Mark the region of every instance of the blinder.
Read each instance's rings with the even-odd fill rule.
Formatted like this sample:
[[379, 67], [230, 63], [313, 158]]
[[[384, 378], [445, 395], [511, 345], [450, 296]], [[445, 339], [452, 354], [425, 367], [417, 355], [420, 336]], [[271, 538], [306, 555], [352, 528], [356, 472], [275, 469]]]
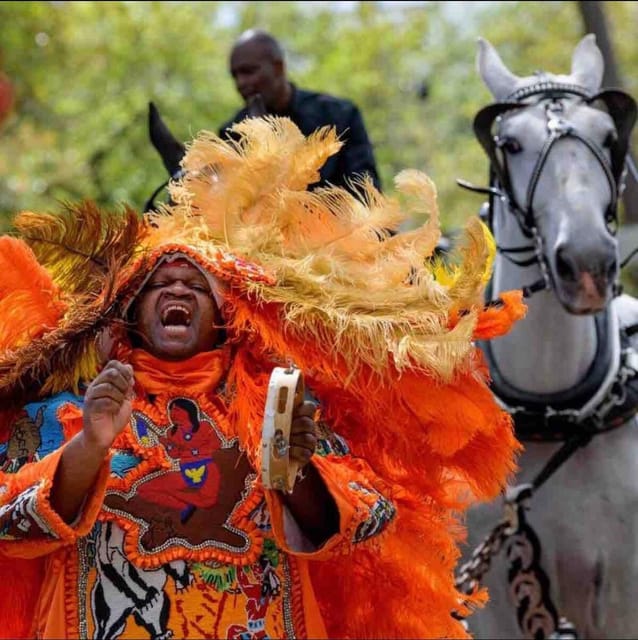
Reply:
[[[509, 176], [502, 161], [498, 156], [496, 140], [492, 130], [494, 122], [498, 117], [507, 112], [524, 108], [527, 104], [515, 102], [501, 102], [488, 105], [480, 110], [474, 118], [473, 129], [476, 137], [489, 159], [490, 171], [490, 185], [494, 185], [494, 177], [509, 199], [511, 206], [516, 209], [519, 216], [523, 218], [522, 230], [525, 235], [529, 235], [526, 230], [528, 223], [526, 212], [520, 211], [513, 198]], [[492, 221], [491, 217], [493, 209], [490, 201], [488, 225], [492, 229]]]
[[[514, 197], [506, 165], [499, 156], [497, 141], [492, 131], [495, 120], [505, 113], [530, 106], [529, 102], [514, 101], [538, 95], [543, 99], [551, 99], [577, 94], [585, 103], [593, 106], [597, 102], [602, 102], [615, 124], [617, 136], [610, 148], [610, 165], [605, 161], [601, 150], [593, 147], [593, 143], [580, 134], [572, 133], [586, 144], [599, 160], [604, 163], [603, 167], [613, 180], [612, 190], [621, 185], [630, 139], [630, 133], [636, 121], [638, 112], [636, 102], [631, 96], [622, 91], [613, 89], [604, 90], [592, 96], [574, 86], [557, 83], [542, 83], [538, 86], [525, 87], [525, 94], [518, 95], [513, 94], [504, 102], [493, 103], [481, 109], [474, 118], [473, 129], [476, 137], [490, 160], [490, 185], [496, 180], [509, 200], [509, 206], [517, 215], [523, 232], [530, 238], [530, 230], [535, 226], [531, 198], [524, 210], [520, 208]], [[616, 218], [615, 199], [607, 216], [608, 222]]]
[[630, 140], [630, 135], [636, 121], [638, 111], [636, 102], [632, 96], [620, 90], [610, 89], [601, 92], [588, 99], [587, 103], [592, 104], [598, 101], [603, 102], [610, 116], [613, 120], [617, 131], [617, 139], [611, 147], [611, 158], [612, 172], [617, 184], [620, 183], [624, 168], [625, 160], [628, 151]]
[[494, 136], [492, 132], [493, 123], [498, 117], [508, 111], [521, 109], [528, 106], [528, 104], [512, 102], [501, 102], [488, 105], [479, 111], [474, 118], [473, 127], [474, 132], [477, 139], [483, 148], [489, 159], [490, 163], [497, 175], [500, 185], [509, 192], [508, 178], [504, 173], [503, 168], [496, 151], [497, 148]]

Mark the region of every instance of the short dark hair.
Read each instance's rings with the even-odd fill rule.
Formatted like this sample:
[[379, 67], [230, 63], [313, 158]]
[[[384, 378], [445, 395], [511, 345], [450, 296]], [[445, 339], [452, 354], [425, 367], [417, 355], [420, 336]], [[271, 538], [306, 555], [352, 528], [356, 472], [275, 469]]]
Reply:
[[283, 61], [285, 56], [283, 49], [277, 39], [267, 32], [260, 29], [250, 29], [243, 32], [236, 40], [233, 46], [233, 50], [247, 43], [254, 43], [262, 45], [273, 60], [279, 60]]

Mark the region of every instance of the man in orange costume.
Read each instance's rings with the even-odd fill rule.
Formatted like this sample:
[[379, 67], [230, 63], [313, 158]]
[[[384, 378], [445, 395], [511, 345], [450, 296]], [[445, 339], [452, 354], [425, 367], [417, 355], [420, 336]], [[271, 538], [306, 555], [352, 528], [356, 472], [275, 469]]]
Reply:
[[[361, 199], [338, 187], [309, 193], [324, 160], [341, 145], [332, 129], [305, 138], [289, 120], [266, 118], [236, 124], [237, 144], [203, 133], [184, 158], [185, 178], [173, 187], [171, 208], [142, 221], [133, 211], [105, 213], [86, 202], [56, 216], [24, 212], [14, 220], [19, 237], [0, 238], [0, 395], [3, 405], [0, 453], [7, 462], [0, 476], [0, 618], [7, 637], [180, 638], [271, 637], [459, 637], [466, 634], [452, 613], [469, 614], [468, 601], [481, 602], [483, 594], [466, 597], [455, 590], [453, 572], [458, 556], [459, 510], [501, 491], [517, 450], [509, 418], [493, 401], [475, 342], [505, 332], [521, 314], [520, 294], [505, 294], [503, 307], [485, 310], [481, 301], [494, 247], [479, 220], [470, 221], [458, 267], [450, 272], [428, 260], [438, 241], [435, 192], [427, 177], [412, 171], [397, 177], [397, 188], [430, 211], [430, 221], [418, 230], [391, 235], [402, 219], [398, 201], [379, 194], [370, 182], [360, 183]], [[260, 475], [261, 427], [270, 372], [292, 360], [301, 369], [317, 403], [304, 401], [294, 410], [289, 453], [301, 469], [291, 493], [265, 488]]]

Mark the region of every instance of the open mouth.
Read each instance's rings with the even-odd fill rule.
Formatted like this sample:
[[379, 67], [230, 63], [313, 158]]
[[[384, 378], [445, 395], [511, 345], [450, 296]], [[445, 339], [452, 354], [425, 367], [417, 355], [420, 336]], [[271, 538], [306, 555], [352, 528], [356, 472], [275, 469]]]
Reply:
[[190, 327], [192, 318], [190, 309], [183, 305], [173, 303], [168, 305], [162, 310], [160, 319], [163, 326], [168, 329], [174, 328], [174, 329]]

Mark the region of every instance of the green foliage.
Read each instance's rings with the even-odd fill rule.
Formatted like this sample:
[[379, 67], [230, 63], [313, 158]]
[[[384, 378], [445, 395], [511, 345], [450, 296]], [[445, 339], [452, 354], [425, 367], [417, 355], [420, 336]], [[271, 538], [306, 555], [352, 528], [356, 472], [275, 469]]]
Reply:
[[205, 26], [215, 25], [218, 3], [58, 2], [0, 3], [0, 38], [3, 67], [15, 84], [17, 99], [16, 111], [2, 129], [2, 154], [0, 158], [0, 212], [6, 215], [18, 209], [55, 208], [56, 199], [94, 198], [104, 206], [126, 201], [140, 208], [148, 196], [166, 177], [161, 161], [149, 142], [147, 128], [147, 103], [154, 99], [177, 136], [187, 140], [199, 129], [214, 126], [238, 104], [224, 64], [231, 36]]
[[[385, 191], [392, 191], [393, 175], [408, 166], [427, 171], [437, 184], [444, 227], [455, 228], [479, 209], [480, 198], [455, 186], [457, 176], [484, 185], [488, 164], [472, 132], [472, 116], [491, 99], [475, 70], [476, 38], [480, 35], [493, 42], [512, 71], [524, 76], [539, 68], [561, 73], [568, 71], [573, 48], [583, 34], [576, 2], [423, 2], [401, 3], [273, 2], [0, 2], [0, 68], [10, 76], [16, 92], [16, 105], [11, 117], [0, 126], [0, 226], [6, 226], [9, 216], [22, 209], [57, 210], [56, 200], [90, 198], [109, 208], [124, 201], [140, 209], [153, 190], [166, 179], [166, 173], [147, 136], [147, 103], [153, 99], [175, 136], [186, 141], [202, 129], [215, 130], [242, 105], [227, 71], [227, 56], [233, 40], [245, 28], [257, 26], [270, 30], [286, 47], [290, 77], [301, 86], [347, 97], [359, 104], [375, 148]], [[631, 30], [638, 17], [638, 3], [606, 2], [605, 6], [621, 72], [629, 90], [638, 93], [638, 77], [628, 72], [638, 64], [638, 46]], [[423, 84], [428, 85], [425, 100], [418, 95]]]

